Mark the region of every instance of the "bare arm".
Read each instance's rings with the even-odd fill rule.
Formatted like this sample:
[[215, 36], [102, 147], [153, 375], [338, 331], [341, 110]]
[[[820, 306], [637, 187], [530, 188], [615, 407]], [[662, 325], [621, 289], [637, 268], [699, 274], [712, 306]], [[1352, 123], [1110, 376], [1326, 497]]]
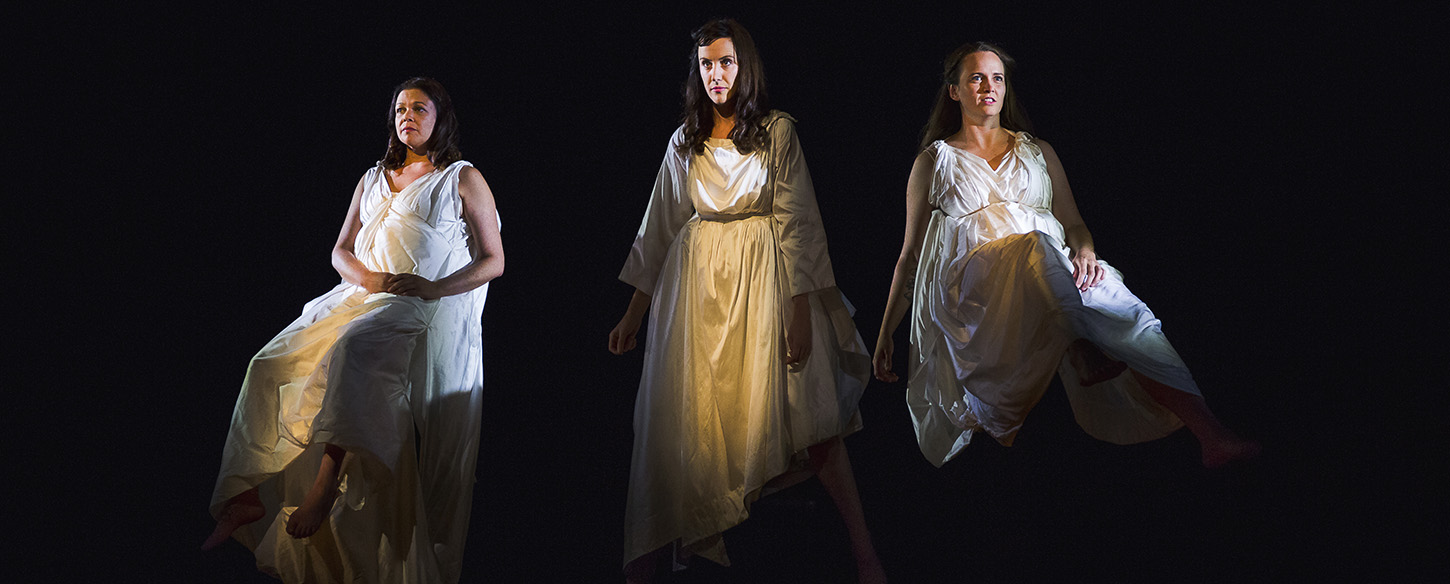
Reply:
[[370, 293], [383, 292], [395, 275], [387, 272], [374, 272], [365, 267], [354, 253], [355, 241], [361, 226], [360, 212], [361, 200], [365, 187], [366, 175], [357, 184], [343, 225], [337, 241], [332, 252], [332, 265], [345, 281], [364, 288]]
[[413, 274], [400, 274], [391, 279], [387, 291], [396, 294], [432, 299], [468, 292], [503, 274], [504, 268], [504, 256], [495, 202], [491, 190], [477, 168], [467, 167], [460, 171], [458, 189], [463, 204], [462, 215], [469, 230], [472, 261], [451, 274], [435, 281]]
[[1062, 165], [1053, 148], [1045, 141], [1037, 140], [1045, 159], [1052, 189], [1052, 210], [1054, 215], [1064, 228], [1066, 241], [1074, 268], [1075, 285], [1083, 291], [1098, 284], [1106, 276], [1106, 271], [1098, 264], [1092, 236], [1085, 224], [1078, 210]]
[[899, 378], [892, 370], [892, 355], [894, 351], [892, 336], [908, 309], [927, 226], [933, 209], [928, 198], [934, 163], [932, 156], [924, 151], [917, 157], [908, 180], [906, 196], [907, 215], [904, 241], [897, 261], [873, 359], [873, 365], [876, 377], [882, 381], [893, 382]]

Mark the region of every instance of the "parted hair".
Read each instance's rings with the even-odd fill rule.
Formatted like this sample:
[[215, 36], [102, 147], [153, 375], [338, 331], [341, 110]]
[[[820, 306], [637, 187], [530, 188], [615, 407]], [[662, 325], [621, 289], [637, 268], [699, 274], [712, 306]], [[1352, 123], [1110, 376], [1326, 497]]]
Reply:
[[718, 19], [707, 22], [692, 33], [693, 42], [689, 58], [690, 66], [689, 75], [683, 87], [684, 105], [682, 116], [684, 139], [679, 148], [682, 154], [703, 154], [705, 141], [709, 138], [714, 124], [713, 103], [706, 93], [700, 71], [698, 49], [723, 38], [729, 38], [735, 47], [738, 71], [734, 86], [735, 124], [729, 135], [737, 150], [746, 154], [768, 146], [768, 135], [762, 121], [770, 111], [763, 67], [752, 38], [744, 27], [732, 19]]
[[952, 136], [961, 130], [962, 122], [960, 107], [950, 96], [949, 88], [959, 83], [962, 63], [968, 55], [978, 52], [991, 52], [996, 54], [1002, 62], [1004, 67], [1006, 96], [999, 119], [1001, 126], [1009, 130], [1035, 133], [1013, 85], [1016, 63], [1001, 47], [989, 42], [977, 41], [967, 43], [951, 52], [943, 62], [943, 78], [930, 116], [922, 131], [922, 138], [918, 150], [924, 149], [933, 142]]
[[394, 88], [389, 106], [387, 122], [389, 136], [387, 148], [380, 164], [388, 170], [396, 170], [404, 165], [409, 147], [399, 139], [395, 125], [395, 106], [398, 96], [407, 89], [417, 89], [423, 91], [434, 104], [436, 118], [434, 128], [425, 146], [428, 158], [435, 168], [441, 169], [462, 158], [458, 147], [459, 139], [458, 123], [451, 99], [441, 83], [431, 78], [415, 77], [403, 82]]

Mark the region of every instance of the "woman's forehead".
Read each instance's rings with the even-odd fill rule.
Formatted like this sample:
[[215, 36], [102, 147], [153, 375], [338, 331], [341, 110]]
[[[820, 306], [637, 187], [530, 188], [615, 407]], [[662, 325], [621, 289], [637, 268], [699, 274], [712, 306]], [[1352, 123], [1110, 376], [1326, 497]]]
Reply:
[[735, 55], [735, 49], [732, 40], [728, 37], [723, 37], [708, 44], [699, 47], [697, 52], [700, 57], [713, 59], [726, 56], [731, 56]]

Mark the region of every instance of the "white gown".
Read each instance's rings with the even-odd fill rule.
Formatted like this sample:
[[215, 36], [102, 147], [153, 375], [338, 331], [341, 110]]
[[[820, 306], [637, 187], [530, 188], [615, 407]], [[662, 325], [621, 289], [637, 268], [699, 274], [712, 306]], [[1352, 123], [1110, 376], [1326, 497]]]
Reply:
[[[626, 512], [625, 562], [668, 544], [677, 543], [680, 551], [728, 564], [720, 533], [748, 518], [749, 506], [767, 483], [802, 462], [807, 447], [860, 428], [857, 405], [870, 369], [870, 357], [851, 319], [851, 309], [835, 285], [814, 193], [791, 118], [775, 111], [768, 120], [769, 147], [743, 156], [730, 140], [710, 139], [701, 155], [680, 155], [683, 131], [677, 131], [670, 142], [642, 224], [620, 279], [652, 295], [643, 371], [634, 414], [635, 439]], [[786, 367], [784, 330], [791, 317], [791, 297], [808, 292], [812, 314], [812, 352], [802, 365]]]
[[934, 208], [927, 228], [914, 287], [907, 399], [922, 453], [936, 466], [955, 456], [980, 429], [1009, 446], [1025, 417], [1041, 397], [1055, 372], [1061, 376], [1078, 424], [1096, 438], [1123, 445], [1162, 437], [1182, 426], [1176, 417], [1149, 397], [1129, 372], [1090, 387], [1081, 387], [1064, 353], [1075, 338], [1085, 338], [1119, 361], [1161, 383], [1197, 395], [1199, 391], [1187, 368], [1162, 333], [1153, 313], [1123, 285], [1121, 273], [1104, 263], [1108, 276], [1084, 293], [1075, 288], [1063, 227], [1052, 214], [1051, 185], [1042, 151], [1027, 133], [1017, 133], [1015, 143], [995, 171], [984, 159], [937, 140], [922, 153], [935, 163], [927, 200]]
[[[262, 520], [244, 526], [233, 535], [255, 552], [259, 568], [287, 582], [458, 582], [470, 510], [480, 429], [482, 376], [481, 319], [488, 286], [433, 301], [375, 292], [344, 282], [306, 305], [301, 316], [273, 339], [251, 360], [233, 415], [210, 508], [215, 516], [229, 498], [257, 486], [267, 511]], [[460, 161], [421, 177], [399, 192], [391, 192], [381, 165], [366, 173], [355, 254], [369, 270], [417, 274], [436, 281], [473, 261], [458, 187], [459, 173], [471, 164]], [[304, 541], [286, 535], [285, 524], [315, 479], [324, 442], [347, 449], [342, 465], [342, 491], [320, 531]]]

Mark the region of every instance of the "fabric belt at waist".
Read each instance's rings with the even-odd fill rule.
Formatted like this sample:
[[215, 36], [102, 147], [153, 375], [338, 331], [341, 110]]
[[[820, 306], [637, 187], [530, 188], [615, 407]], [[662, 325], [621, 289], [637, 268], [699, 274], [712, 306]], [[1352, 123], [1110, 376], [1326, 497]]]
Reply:
[[773, 213], [767, 212], [759, 212], [757, 213], [724, 214], [698, 213], [699, 217], [705, 221], [728, 222], [757, 217], [764, 217], [769, 216]]

